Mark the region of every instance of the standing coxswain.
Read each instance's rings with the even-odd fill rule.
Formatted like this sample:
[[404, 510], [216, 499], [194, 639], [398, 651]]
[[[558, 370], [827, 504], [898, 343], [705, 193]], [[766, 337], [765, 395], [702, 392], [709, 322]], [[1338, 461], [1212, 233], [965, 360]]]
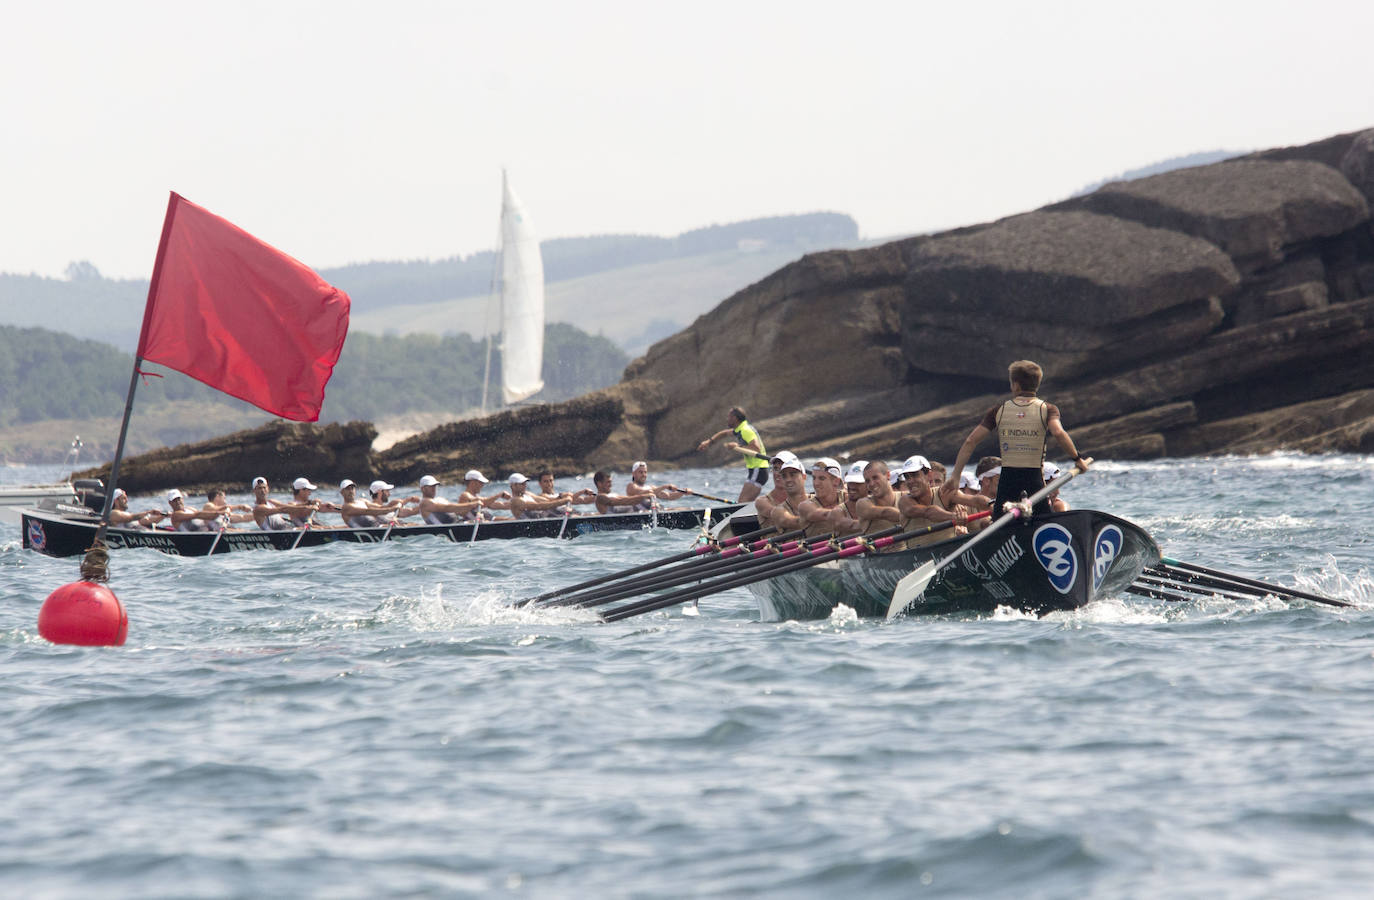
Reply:
[[737, 501], [747, 503], [757, 498], [768, 481], [769, 467], [769, 457], [761, 439], [756, 430], [748, 421], [744, 409], [734, 405], [727, 414], [728, 428], [714, 434], [699, 443], [697, 448], [699, 452], [704, 451], [717, 440], [733, 433], [738, 440], [726, 442], [726, 448], [743, 454], [745, 460], [746, 476]]

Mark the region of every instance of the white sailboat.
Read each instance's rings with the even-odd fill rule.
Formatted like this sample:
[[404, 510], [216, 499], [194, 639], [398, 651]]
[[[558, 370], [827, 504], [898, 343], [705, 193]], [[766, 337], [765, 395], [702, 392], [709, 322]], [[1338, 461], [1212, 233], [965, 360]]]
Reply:
[[[523, 206], [511, 188], [504, 169], [502, 175], [503, 196], [501, 219], [500, 284], [496, 294], [499, 304], [499, 331], [501, 338], [501, 392], [503, 405], [511, 405], [532, 396], [543, 389], [542, 368], [544, 329], [544, 277], [539, 242], [530, 225]], [[493, 337], [489, 314], [486, 374], [484, 378], [482, 410], [486, 412]]]

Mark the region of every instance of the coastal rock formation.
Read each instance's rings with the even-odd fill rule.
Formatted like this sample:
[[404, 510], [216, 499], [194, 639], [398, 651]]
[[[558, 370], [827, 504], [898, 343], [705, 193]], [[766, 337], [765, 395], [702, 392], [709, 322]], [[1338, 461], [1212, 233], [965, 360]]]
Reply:
[[[253, 477], [265, 476], [275, 489], [287, 488], [296, 477], [305, 476], [318, 483], [335, 482], [347, 477], [366, 483], [377, 476], [370, 448], [377, 432], [369, 422], [321, 425], [276, 420], [258, 428], [238, 432], [194, 444], [184, 444], [123, 459], [117, 483], [131, 494], [177, 487], [191, 494], [217, 486], [232, 492], [248, 492]], [[109, 484], [109, 464], [74, 474], [75, 478], [99, 478]]]
[[1098, 213], [1190, 235], [1217, 245], [1244, 271], [1252, 271], [1283, 262], [1285, 249], [1343, 233], [1369, 220], [1369, 206], [1363, 194], [1339, 172], [1326, 165], [1307, 161], [1232, 160], [1207, 166], [1182, 169], [1128, 182], [1116, 182], [1060, 207], [1081, 207]]
[[[1183, 234], [1088, 212], [1041, 212], [1009, 218], [973, 233], [938, 237], [915, 244], [909, 258], [902, 318], [902, 348], [909, 362], [927, 372], [982, 377], [996, 384], [1005, 380], [1005, 360], [1029, 356], [1063, 379], [1113, 368], [1153, 355], [1159, 343], [1186, 348], [1220, 325], [1224, 314], [1219, 298], [1235, 291], [1241, 280], [1229, 257], [1211, 243]], [[1156, 342], [1140, 342], [1142, 331], [1156, 335]]]
[[[626, 383], [648, 378], [663, 382], [669, 409], [648, 429], [644, 449], [658, 457], [700, 464], [730, 462], [731, 454], [695, 455], [694, 443], [719, 428], [730, 404], [744, 405], [772, 449], [894, 457], [917, 451], [948, 460], [978, 417], [1005, 389], [1005, 367], [1013, 358], [1036, 358], [1047, 369], [1046, 396], [1058, 403], [1083, 447], [1129, 458], [1297, 445], [1291, 433], [1257, 424], [1289, 415], [1290, 407], [1374, 388], [1374, 246], [1368, 186], [1374, 130], [1104, 187], [1091, 194], [1006, 220], [856, 251], [810, 255], [732, 297], [678, 335], [656, 345], [626, 370]], [[1302, 449], [1359, 446], [1363, 404], [1339, 405], [1341, 422], [1302, 437]], [[1247, 426], [1259, 430], [1253, 442], [1238, 437]]]
[[449, 423], [397, 443], [376, 456], [376, 463], [387, 480], [400, 484], [413, 483], [427, 473], [445, 483], [458, 483], [468, 469], [479, 469], [490, 478], [499, 478], [518, 470], [530, 477], [546, 466], [557, 474], [581, 474], [589, 469], [588, 454], [600, 446], [626, 421], [626, 394], [640, 397], [642, 393], [612, 388], [559, 404], [538, 404], [509, 410], [483, 418]]

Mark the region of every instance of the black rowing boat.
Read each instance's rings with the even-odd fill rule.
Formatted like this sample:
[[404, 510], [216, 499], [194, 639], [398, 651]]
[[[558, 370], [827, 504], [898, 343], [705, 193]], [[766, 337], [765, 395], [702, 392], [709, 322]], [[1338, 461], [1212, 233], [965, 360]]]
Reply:
[[[936, 544], [893, 552], [861, 555], [791, 572], [749, 585], [765, 621], [825, 619], [841, 604], [863, 617], [885, 617], [897, 582], [926, 562], [959, 553], [957, 560], [941, 570], [906, 614], [940, 614], [962, 612], [990, 612], [1000, 606], [1038, 614], [1081, 607], [1096, 599], [1115, 596], [1126, 590], [1146, 567], [1160, 563], [1160, 550], [1151, 536], [1133, 523], [1099, 511], [1085, 509], [1033, 517], [1005, 528], [1004, 534], [960, 554], [959, 546], [970, 538], [963, 536]], [[755, 520], [736, 517], [730, 525], [740, 532], [753, 530]]]
[[[110, 549], [149, 548], [173, 555], [202, 556], [249, 550], [287, 550], [336, 543], [376, 543], [410, 537], [435, 536], [457, 543], [491, 539], [537, 538], [569, 538], [604, 532], [658, 528], [689, 529], [701, 527], [709, 510], [713, 519], [722, 519], [740, 508], [738, 504], [708, 508], [668, 508], [634, 513], [531, 519], [502, 519], [475, 524], [467, 522], [451, 525], [400, 524], [367, 528], [309, 528], [278, 531], [251, 529], [202, 532], [181, 532], [163, 529], [108, 528], [104, 538]], [[22, 546], [50, 556], [65, 557], [85, 554], [98, 530], [95, 517], [79, 507], [64, 506], [55, 511], [27, 510], [22, 511]]]

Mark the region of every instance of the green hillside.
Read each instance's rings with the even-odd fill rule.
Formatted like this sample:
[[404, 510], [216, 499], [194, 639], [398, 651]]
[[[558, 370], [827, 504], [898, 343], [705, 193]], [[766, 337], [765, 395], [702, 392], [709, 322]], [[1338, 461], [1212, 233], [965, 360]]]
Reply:
[[[547, 321], [566, 321], [592, 334], [602, 334], [632, 351], [647, 347], [646, 329], [655, 339], [676, 330], [738, 290], [810, 250], [858, 246], [857, 225], [850, 217], [833, 212], [759, 219], [698, 229], [672, 237], [613, 235], [545, 240], [541, 244], [549, 300]], [[320, 270], [322, 276], [348, 293], [353, 301], [353, 330], [385, 334], [428, 333], [486, 335], [487, 298], [492, 288], [495, 256], [489, 251], [435, 261], [374, 262]], [[147, 289], [147, 281], [106, 279], [88, 262], [69, 265], [65, 279], [0, 273], [0, 324], [57, 329], [132, 351], [136, 345]]]
[[[101, 342], [84, 340], [44, 329], [0, 326], [0, 458], [31, 462], [60, 460], [74, 434], [82, 435], [88, 460], [111, 458], [133, 364], [133, 356]], [[328, 387], [320, 421], [366, 420], [380, 423], [407, 414], [430, 413], [429, 419], [450, 420], [474, 413], [481, 402], [486, 345], [466, 335], [383, 336], [351, 331]], [[205, 438], [261, 423], [271, 417], [250, 405], [224, 395], [181, 374], [148, 365], [166, 377], [143, 379], [138, 387], [130, 433], [131, 450], [146, 449]], [[546, 326], [543, 374], [546, 387], [535, 399], [546, 401], [565, 399], [617, 382], [629, 356], [604, 337], [592, 336], [564, 323]], [[500, 353], [493, 353], [492, 384], [499, 384]]]

